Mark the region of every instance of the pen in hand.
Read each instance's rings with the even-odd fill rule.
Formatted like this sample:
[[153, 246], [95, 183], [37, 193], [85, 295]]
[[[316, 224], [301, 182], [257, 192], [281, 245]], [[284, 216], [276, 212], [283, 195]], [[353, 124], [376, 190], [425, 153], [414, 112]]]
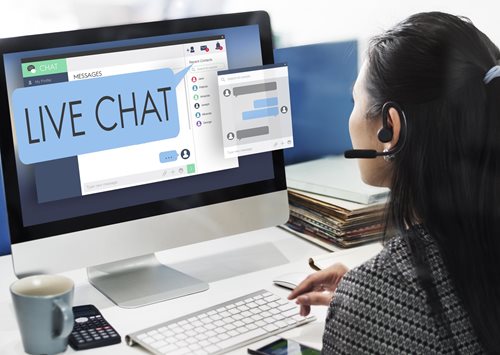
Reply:
[[318, 267], [314, 262], [313, 258], [309, 258], [308, 263], [311, 268], [316, 271], [320, 271], [322, 269]]

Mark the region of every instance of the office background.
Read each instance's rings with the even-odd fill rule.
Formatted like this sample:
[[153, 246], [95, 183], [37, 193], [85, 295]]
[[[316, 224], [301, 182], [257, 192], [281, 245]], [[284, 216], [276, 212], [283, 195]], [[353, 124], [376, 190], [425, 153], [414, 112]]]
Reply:
[[[334, 2], [325, 0], [293, 1], [281, 0], [244, 2], [236, 0], [109, 0], [69, 0], [63, 1], [8, 0], [0, 2], [0, 37], [6, 37], [128, 23], [262, 9], [268, 11], [271, 17], [276, 47], [275, 56], [277, 61], [290, 63], [290, 80], [295, 147], [285, 153], [286, 163], [292, 163], [315, 158], [330, 154], [338, 154], [350, 147], [347, 124], [351, 107], [350, 90], [361, 62], [368, 39], [413, 13], [424, 11], [443, 11], [468, 17], [497, 44], [500, 44], [500, 28], [497, 24], [500, 4], [493, 1], [443, 0], [438, 3], [432, 0], [421, 0], [417, 2], [402, 2], [395, 0]], [[0, 172], [0, 256], [10, 252], [5, 211], [3, 180]]]

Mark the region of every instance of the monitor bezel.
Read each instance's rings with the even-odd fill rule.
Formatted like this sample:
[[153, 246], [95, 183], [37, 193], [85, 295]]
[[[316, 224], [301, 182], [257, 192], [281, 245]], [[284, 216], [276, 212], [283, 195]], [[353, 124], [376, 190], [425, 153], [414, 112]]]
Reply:
[[[0, 121], [0, 144], [11, 244], [16, 244], [39, 239], [160, 215], [279, 191], [286, 190], [286, 185], [283, 154], [282, 150], [272, 152], [274, 171], [274, 179], [267, 180], [200, 193], [168, 200], [162, 200], [109, 211], [26, 227], [22, 224], [22, 213], [8, 98], [4, 61], [4, 54], [34, 50], [146, 37], [251, 25], [258, 25], [260, 38], [263, 65], [274, 63], [271, 26], [269, 15], [263, 11], [250, 12], [141, 23], [44, 34], [10, 38], [0, 40], [0, 103], [0, 115], [5, 118]], [[175, 201], [175, 203], [166, 203], [166, 201]]]

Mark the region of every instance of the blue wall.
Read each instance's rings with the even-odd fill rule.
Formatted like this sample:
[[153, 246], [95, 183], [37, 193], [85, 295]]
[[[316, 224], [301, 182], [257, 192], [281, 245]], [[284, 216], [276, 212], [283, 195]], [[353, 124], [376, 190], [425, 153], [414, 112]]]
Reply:
[[5, 199], [4, 189], [3, 176], [1, 165], [1, 159], [0, 162], [0, 255], [5, 255], [10, 253], [10, 241], [8, 232]]
[[348, 120], [353, 107], [352, 98], [352, 87], [356, 79], [358, 70], [358, 41], [348, 41], [316, 44], [278, 49], [274, 50], [274, 58], [276, 63], [288, 62], [294, 142], [294, 148], [284, 150], [286, 164], [295, 163], [334, 154], [341, 154], [351, 147], [348, 129]]

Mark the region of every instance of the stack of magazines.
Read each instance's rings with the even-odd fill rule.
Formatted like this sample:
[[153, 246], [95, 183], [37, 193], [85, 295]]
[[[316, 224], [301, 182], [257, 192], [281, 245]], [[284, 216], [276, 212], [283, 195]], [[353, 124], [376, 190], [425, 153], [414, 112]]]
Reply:
[[301, 236], [326, 247], [332, 244], [337, 247], [344, 248], [352, 247], [381, 239], [384, 231], [384, 219], [385, 201], [369, 204], [362, 204], [304, 191], [289, 188], [290, 219], [285, 226], [294, 231]]
[[385, 227], [385, 219], [384, 215], [389, 189], [366, 185], [362, 180], [357, 162], [353, 160], [346, 159], [342, 156], [331, 156], [286, 166], [287, 183], [289, 190], [290, 218], [284, 228], [323, 247], [333, 251], [343, 248], [353, 247], [380, 239], [383, 235]]

